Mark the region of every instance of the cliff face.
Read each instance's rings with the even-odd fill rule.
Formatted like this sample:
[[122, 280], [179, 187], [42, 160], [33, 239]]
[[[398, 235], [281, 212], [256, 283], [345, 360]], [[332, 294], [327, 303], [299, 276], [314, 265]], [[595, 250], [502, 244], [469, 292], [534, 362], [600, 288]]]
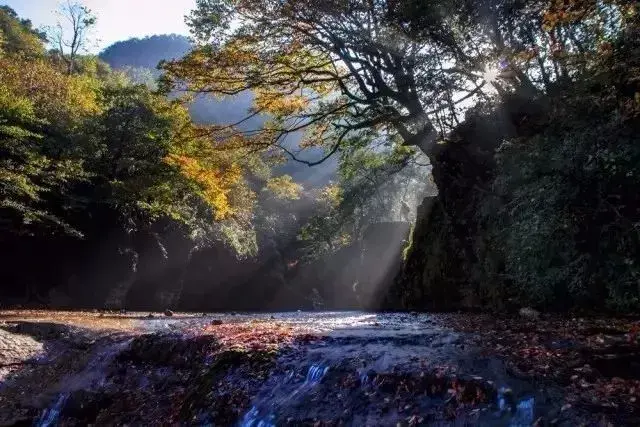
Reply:
[[629, 77], [628, 70], [614, 67], [601, 75], [582, 82], [561, 84], [550, 93], [536, 99], [512, 97], [493, 110], [473, 114], [453, 132], [449, 141], [432, 157], [433, 175], [440, 194], [423, 202], [418, 216], [410, 249], [403, 269], [396, 279], [388, 299], [391, 308], [441, 310], [475, 309], [512, 310], [521, 307], [532, 307], [546, 311], [570, 311], [636, 313], [640, 305], [639, 270], [637, 264], [640, 254], [640, 198], [637, 191], [640, 180], [639, 117], [637, 80]]
[[504, 140], [516, 134], [516, 123], [524, 117], [535, 114], [531, 106], [525, 107], [526, 102], [515, 99], [495, 111], [475, 114], [457, 128], [450, 137], [431, 158], [433, 177], [438, 189], [438, 195], [425, 198], [418, 210], [411, 246], [407, 252], [403, 268], [396, 278], [387, 298], [387, 307], [394, 309], [415, 309], [441, 311], [478, 308], [488, 302], [489, 297], [481, 285], [488, 280], [487, 263], [492, 263], [494, 256], [482, 213], [493, 196], [491, 188], [496, 172], [496, 150]]

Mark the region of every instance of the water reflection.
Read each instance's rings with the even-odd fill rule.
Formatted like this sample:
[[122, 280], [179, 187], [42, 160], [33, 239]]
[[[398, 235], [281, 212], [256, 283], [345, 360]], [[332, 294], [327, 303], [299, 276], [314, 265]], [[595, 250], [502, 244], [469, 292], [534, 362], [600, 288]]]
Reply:
[[305, 384], [314, 384], [319, 383], [324, 376], [329, 370], [328, 366], [324, 367], [320, 365], [312, 365], [309, 369], [306, 377]]
[[509, 418], [509, 427], [528, 427], [532, 425], [534, 421], [535, 398], [531, 397], [515, 402], [511, 389], [503, 387], [498, 390], [498, 406], [501, 416], [505, 416]]
[[69, 393], [63, 393], [59, 395], [59, 396], [54, 405], [50, 408], [45, 410], [40, 418], [36, 423], [36, 427], [48, 427], [57, 425], [58, 419], [69, 397]]
[[272, 414], [265, 418], [260, 418], [260, 412], [254, 405], [251, 409], [243, 418], [240, 423], [240, 427], [275, 427], [275, 416]]

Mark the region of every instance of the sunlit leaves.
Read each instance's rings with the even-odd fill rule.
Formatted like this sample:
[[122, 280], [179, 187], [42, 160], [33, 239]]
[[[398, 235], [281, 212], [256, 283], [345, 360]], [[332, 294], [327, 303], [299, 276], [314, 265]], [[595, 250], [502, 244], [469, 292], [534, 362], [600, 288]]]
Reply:
[[200, 188], [199, 193], [208, 204], [214, 208], [215, 214], [215, 219], [220, 220], [226, 218], [232, 213], [232, 209], [229, 203], [228, 197], [229, 187], [238, 182], [241, 177], [240, 169], [233, 165], [229, 168], [225, 170], [211, 170], [206, 168], [196, 159], [185, 156], [175, 155], [168, 155], [167, 160], [168, 164], [175, 165], [179, 168], [182, 174], [189, 179], [197, 183]]
[[55, 69], [45, 58], [31, 60], [18, 56], [5, 57], [0, 59], [0, 79], [16, 96], [28, 98], [33, 104], [34, 112], [37, 116], [48, 119], [50, 126], [60, 128], [79, 125], [84, 118], [96, 113], [101, 109], [98, 103], [98, 91], [99, 83], [86, 76], [68, 76]]
[[299, 184], [293, 181], [292, 177], [288, 175], [284, 175], [272, 178], [268, 180], [264, 190], [271, 192], [277, 199], [286, 200], [299, 200], [301, 192], [303, 191], [303, 187]]
[[[22, 52], [0, 56], [0, 149], [2, 156], [0, 163], [0, 199], [4, 212], [12, 217], [12, 231], [33, 230], [45, 223], [61, 226], [65, 231], [80, 234], [61, 218], [67, 216], [76, 221], [81, 216], [77, 210], [89, 203], [116, 211], [130, 229], [147, 227], [164, 218], [176, 221], [194, 232], [231, 234], [231, 230], [249, 230], [255, 196], [244, 180], [245, 170], [239, 160], [244, 153], [236, 150], [218, 151], [213, 149], [214, 143], [192, 123], [186, 108], [152, 92], [144, 86], [134, 86], [92, 57], [77, 57], [75, 63], [76, 74], [64, 73], [55, 57], [29, 56]], [[252, 239], [250, 234], [242, 240]]]
[[256, 111], [260, 111], [276, 115], [277, 116], [288, 116], [302, 112], [306, 109], [309, 104], [307, 97], [295, 94], [293, 95], [283, 95], [283, 94], [266, 90], [257, 90], [254, 102], [254, 108]]
[[32, 28], [30, 20], [19, 20], [17, 16], [13, 10], [7, 6], [2, 6], [0, 9], [0, 55], [4, 52], [8, 54], [20, 53], [29, 56], [43, 56], [45, 51], [43, 43], [44, 36], [40, 33]]

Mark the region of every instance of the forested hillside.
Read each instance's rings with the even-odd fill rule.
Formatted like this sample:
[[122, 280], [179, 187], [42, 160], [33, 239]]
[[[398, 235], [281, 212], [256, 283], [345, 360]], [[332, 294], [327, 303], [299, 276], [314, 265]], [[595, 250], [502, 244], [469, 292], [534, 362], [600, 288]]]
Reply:
[[[445, 310], [464, 309], [512, 310], [526, 305], [549, 311], [586, 310], [632, 313], [640, 305], [640, 204], [637, 194], [640, 155], [637, 147], [640, 106], [639, 11], [635, 1], [449, 0], [435, 4], [419, 2], [246, 2], [201, 0], [188, 18], [194, 42], [178, 35], [134, 39], [115, 44], [96, 57], [64, 48], [45, 51], [45, 36], [5, 6], [0, 12], [2, 132], [2, 255], [9, 266], [0, 273], [11, 294], [48, 304], [55, 300], [101, 306], [106, 300], [141, 307], [177, 304], [190, 308], [227, 308], [242, 301], [242, 308], [330, 306]], [[85, 14], [83, 26], [96, 23], [89, 11], [76, 4]], [[41, 268], [29, 268], [36, 258]]]
[[99, 55], [100, 59], [109, 64], [112, 68], [119, 69], [130, 67], [146, 68], [152, 70], [156, 69], [161, 61], [167, 60], [178, 59], [185, 55], [190, 50], [192, 46], [188, 38], [183, 36], [173, 34], [171, 35], [155, 35], [141, 39], [134, 38], [124, 41], [117, 42], [103, 50]]

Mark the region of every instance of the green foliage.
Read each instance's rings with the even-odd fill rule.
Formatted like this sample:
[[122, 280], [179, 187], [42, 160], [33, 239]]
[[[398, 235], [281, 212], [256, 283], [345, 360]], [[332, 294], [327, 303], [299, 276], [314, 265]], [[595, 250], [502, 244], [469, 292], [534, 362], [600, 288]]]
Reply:
[[[587, 308], [604, 306], [617, 311], [632, 311], [640, 308], [640, 269], [637, 263], [640, 258], [640, 200], [634, 190], [640, 183], [640, 139], [637, 133], [640, 109], [636, 94], [640, 88], [635, 76], [639, 67], [637, 40], [620, 41], [614, 56], [604, 56], [591, 76], [567, 88], [563, 98], [551, 98], [549, 107], [554, 112], [540, 132], [530, 137], [515, 139], [503, 144], [498, 155], [498, 168], [493, 190], [502, 196], [496, 215], [488, 217], [494, 240], [503, 243], [504, 270], [518, 299], [528, 304], [559, 309], [571, 306]], [[489, 214], [497, 205], [491, 204], [484, 209]]]
[[562, 117], [562, 129], [551, 127], [543, 133], [525, 141], [515, 141], [501, 151], [495, 189], [508, 200], [492, 222], [496, 240], [503, 243], [506, 274], [512, 282], [518, 299], [528, 304], [543, 307], [562, 308], [564, 304], [586, 307], [600, 306], [604, 302], [618, 311], [638, 308], [640, 270], [637, 264], [640, 254], [640, 219], [634, 206], [638, 204], [637, 196], [631, 190], [640, 184], [636, 171], [640, 166], [639, 139], [624, 121], [613, 111], [600, 110], [589, 113], [580, 108]]
[[413, 223], [412, 222], [410, 229], [407, 241], [402, 251], [402, 258], [404, 262], [406, 262], [412, 250], [414, 242], [414, 236], [413, 236], [415, 228], [415, 224]]
[[187, 110], [181, 105], [153, 92], [143, 85], [133, 85], [94, 56], [77, 56], [73, 59], [74, 73], [68, 73], [56, 57], [32, 56], [33, 47], [30, 43], [14, 41], [16, 33], [30, 42], [34, 36], [26, 22], [2, 9], [0, 15], [4, 35], [10, 29], [15, 33], [6, 54], [0, 58], [0, 174], [0, 197], [3, 213], [2, 232], [42, 234], [45, 230], [83, 235], [93, 212], [111, 211], [128, 231], [146, 229], [161, 221], [174, 221], [194, 236], [213, 235], [219, 238], [232, 235], [232, 230], [249, 230], [254, 195], [243, 180], [244, 168], [237, 162], [242, 154], [234, 150], [223, 152], [213, 150], [211, 141], [192, 123]]
[[316, 196], [314, 214], [301, 229], [298, 238], [304, 242], [304, 258], [308, 258], [313, 259], [334, 252], [350, 243], [353, 239], [349, 225], [349, 218], [345, 215], [346, 211], [340, 209], [343, 200], [343, 193], [341, 188], [336, 185], [329, 185], [320, 190]]
[[4, 212], [11, 212], [0, 226], [24, 233], [30, 224], [37, 223], [45, 223], [63, 227], [69, 232], [78, 234], [78, 231], [73, 229], [61, 219], [43, 209], [41, 202], [45, 194], [63, 185], [70, 180], [83, 178], [84, 174], [79, 163], [69, 159], [57, 161], [46, 156], [42, 147], [44, 135], [38, 132], [45, 123], [36, 116], [33, 105], [29, 99], [15, 97], [5, 85], [0, 90], [0, 206]]
[[[531, 306], [547, 310], [611, 310], [617, 312], [637, 312], [640, 297], [638, 260], [640, 256], [640, 200], [636, 191], [640, 166], [638, 79], [638, 37], [631, 32], [613, 45], [608, 53], [594, 60], [590, 74], [557, 86], [554, 92], [534, 100], [507, 99], [497, 111], [472, 116], [458, 130], [459, 139], [445, 145], [434, 170], [442, 194], [421, 222], [397, 293], [405, 295], [404, 303], [434, 304], [434, 308], [467, 306], [500, 308]], [[512, 132], [505, 124], [505, 116], [514, 124]]]
[[0, 6], [0, 54], [3, 52], [8, 54], [19, 53], [31, 56], [39, 56], [44, 55], [45, 51], [43, 43], [46, 39], [45, 35], [38, 31], [32, 28], [32, 24], [29, 20], [19, 19], [16, 13], [9, 6]]
[[342, 153], [339, 168], [339, 180], [337, 184], [327, 187], [318, 197], [317, 213], [302, 230], [300, 237], [306, 245], [307, 256], [316, 258], [361, 238], [364, 231], [371, 224], [387, 221], [398, 221], [411, 222], [413, 218], [410, 206], [417, 206], [428, 191], [429, 183], [426, 156], [419, 156], [414, 148], [389, 143], [377, 145], [373, 150], [368, 145], [368, 138], [363, 138], [359, 141], [351, 141]]

